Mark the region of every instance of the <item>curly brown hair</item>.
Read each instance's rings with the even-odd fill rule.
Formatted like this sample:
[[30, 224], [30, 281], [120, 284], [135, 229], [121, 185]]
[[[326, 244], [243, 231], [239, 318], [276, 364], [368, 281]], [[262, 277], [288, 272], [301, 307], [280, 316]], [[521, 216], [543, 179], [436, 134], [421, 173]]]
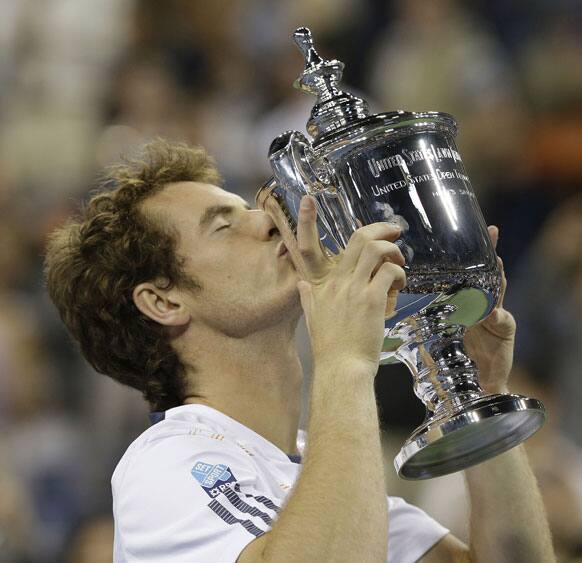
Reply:
[[183, 273], [183, 259], [176, 254], [177, 233], [159, 218], [146, 216], [140, 209], [142, 203], [172, 182], [189, 181], [219, 184], [221, 179], [214, 161], [203, 148], [171, 143], [158, 138], [144, 146], [138, 157], [128, 158], [106, 170], [97, 194], [93, 196], [77, 218], [73, 218], [52, 234], [48, 242], [45, 260], [45, 275], [50, 296], [72, 336], [77, 340], [84, 356], [96, 370], [141, 391], [153, 410], [164, 410], [182, 404], [185, 393], [185, 366], [172, 346], [164, 327], [142, 314], [134, 304], [132, 292], [139, 283], [153, 281], [166, 287], [184, 287], [195, 290], [201, 286]]

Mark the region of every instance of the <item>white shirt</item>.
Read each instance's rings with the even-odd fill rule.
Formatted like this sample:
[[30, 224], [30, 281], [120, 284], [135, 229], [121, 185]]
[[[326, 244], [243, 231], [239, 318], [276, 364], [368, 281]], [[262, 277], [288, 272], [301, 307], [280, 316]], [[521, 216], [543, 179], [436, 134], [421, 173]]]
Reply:
[[[282, 451], [257, 433], [218, 411], [202, 405], [184, 405], [166, 411], [164, 420], [153, 425], [132, 443], [117, 466], [112, 477], [113, 507], [115, 522], [114, 563], [146, 562], [151, 563], [235, 562], [246, 545], [270, 529], [300, 472], [301, 465], [294, 462]], [[418, 509], [397, 497], [388, 497], [389, 515], [389, 563], [415, 562], [449, 531]], [[358, 515], [354, 513], [354, 527], [357, 528]]]

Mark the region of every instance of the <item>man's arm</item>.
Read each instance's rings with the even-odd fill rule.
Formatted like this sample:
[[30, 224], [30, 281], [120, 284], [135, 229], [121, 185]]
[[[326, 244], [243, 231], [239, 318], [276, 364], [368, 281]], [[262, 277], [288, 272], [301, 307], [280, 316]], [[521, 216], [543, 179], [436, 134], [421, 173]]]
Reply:
[[404, 287], [405, 279], [403, 270], [391, 260], [402, 265], [405, 261], [393, 241], [398, 235], [398, 229], [387, 224], [376, 224], [363, 227], [352, 237], [344, 254], [334, 267], [322, 265], [323, 256], [315, 223], [315, 207], [312, 199], [304, 197], [298, 227], [298, 242], [308, 269], [314, 276], [307, 282], [299, 282], [299, 289], [310, 335], [314, 360], [314, 369], [310, 406], [309, 441], [302, 471], [295, 488], [271, 531], [248, 545], [237, 560], [241, 563], [308, 561], [349, 561], [386, 563], [387, 554], [388, 518], [386, 498], [383, 488], [384, 478], [379, 428], [373, 381], [378, 367], [379, 355], [384, 336], [384, 311], [388, 291]]
[[[471, 561], [479, 562], [492, 561], [519, 563], [549, 563], [555, 561], [548, 521], [538, 485], [530, 466], [523, 446], [519, 446], [494, 458], [465, 471], [470, 503], [470, 545]], [[501, 295], [497, 306], [488, 318], [468, 331], [465, 344], [480, 371], [480, 382], [487, 393], [509, 393], [507, 384], [513, 360], [516, 326], [513, 316], [503, 308], [503, 299], [506, 287], [506, 282], [502, 261], [498, 259], [503, 279]], [[498, 239], [498, 231], [494, 226], [488, 229], [495, 247]]]
[[536, 480], [529, 465], [523, 446], [519, 446], [486, 462], [465, 471], [471, 504], [470, 521], [470, 560], [475, 562], [550, 563], [555, 561], [555, 557], [545, 510]]
[[422, 563], [491, 563], [551, 563], [556, 561], [544, 507], [536, 480], [529, 465], [523, 446], [519, 446], [490, 460], [466, 470], [465, 474], [470, 503], [470, 544], [469, 548], [450, 533], [421, 559]]
[[374, 391], [370, 374], [354, 370], [345, 365], [330, 365], [322, 368], [315, 368], [310, 411], [310, 426], [309, 443], [302, 472], [295, 488], [270, 532], [249, 544], [238, 559], [239, 563], [310, 561], [360, 561], [384, 563], [387, 558], [387, 503], [381, 487], [374, 493], [375, 488], [367, 485], [384, 482], [384, 477]]
[[[530, 467], [523, 446], [519, 446], [485, 462], [466, 470], [465, 474], [470, 504], [470, 544], [469, 549], [450, 535], [426, 554], [423, 563], [436, 563], [448, 561], [468, 561], [482, 563], [550, 563], [555, 561], [555, 557], [547, 518], [538, 485]], [[516, 324], [512, 315], [503, 308], [503, 296], [507, 282], [503, 274], [502, 293], [498, 305], [487, 319], [467, 331], [465, 343], [470, 356], [476, 363], [480, 371], [480, 381], [484, 390], [489, 393], [508, 393], [507, 383], [512, 364]], [[494, 226], [488, 229], [495, 247], [499, 233]], [[499, 259], [500, 267], [503, 273], [503, 265]]]

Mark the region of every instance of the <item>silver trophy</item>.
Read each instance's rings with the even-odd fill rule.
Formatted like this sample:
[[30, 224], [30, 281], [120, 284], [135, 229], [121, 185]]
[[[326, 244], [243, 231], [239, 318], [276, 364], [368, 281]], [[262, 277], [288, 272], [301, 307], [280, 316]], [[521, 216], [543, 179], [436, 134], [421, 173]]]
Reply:
[[[360, 226], [376, 222], [395, 222], [402, 228], [398, 244], [406, 260], [407, 288], [399, 293], [395, 314], [386, 319], [381, 364], [401, 361], [412, 371], [414, 392], [427, 408], [426, 420], [409, 437], [393, 462], [400, 477], [410, 479], [426, 479], [461, 470], [501, 453], [521, 443], [542, 426], [546, 410], [538, 400], [518, 395], [486, 395], [479, 384], [478, 370], [463, 348], [464, 330], [489, 315], [500, 295], [501, 276], [484, 220], [455, 143], [457, 129], [455, 119], [446, 113], [397, 111], [371, 115], [365, 101], [338, 88], [344, 65], [338, 60], [323, 60], [315, 51], [309, 29], [298, 28], [293, 38], [305, 57], [306, 68], [294, 85], [318, 97], [306, 127], [313, 140], [296, 131], [286, 132], [273, 141], [268, 154], [274, 176], [257, 192], [257, 204], [273, 216], [286, 239], [294, 241], [301, 197], [310, 193], [316, 200], [320, 238], [324, 251], [335, 256], [345, 248], [352, 233]], [[301, 271], [298, 248], [289, 248], [294, 261]]]

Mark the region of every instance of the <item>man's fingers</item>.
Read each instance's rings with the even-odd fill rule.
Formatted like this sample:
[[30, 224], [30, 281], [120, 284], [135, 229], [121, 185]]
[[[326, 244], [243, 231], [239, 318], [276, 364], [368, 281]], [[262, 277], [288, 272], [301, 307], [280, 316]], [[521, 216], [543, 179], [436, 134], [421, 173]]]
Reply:
[[497, 256], [497, 262], [501, 273], [502, 279], [500, 294], [496, 307], [503, 308], [503, 303], [507, 285], [507, 281], [505, 273], [504, 268], [503, 262], [501, 258]]
[[357, 264], [354, 271], [355, 278], [359, 279], [360, 283], [369, 282], [370, 280], [384, 262], [390, 261], [402, 267], [406, 262], [400, 250], [394, 243], [383, 240], [374, 240], [366, 243], [361, 253]]
[[[507, 281], [506, 278], [502, 259], [498, 256], [496, 256], [498, 267], [501, 273], [502, 277], [502, 282], [500, 294], [498, 301], [496, 305], [497, 308], [503, 308], [503, 302], [507, 285]], [[499, 236], [499, 228], [494, 225], [488, 226], [488, 232], [493, 246], [495, 250], [498, 244]]]
[[297, 241], [299, 250], [307, 268], [314, 275], [318, 275], [320, 269], [325, 260], [325, 256], [322, 252], [317, 224], [317, 215], [316, 202], [312, 196], [304, 196], [301, 201], [297, 227]]
[[376, 291], [383, 296], [383, 300], [385, 301], [389, 291], [392, 290], [402, 290], [406, 285], [406, 275], [402, 267], [391, 262], [386, 262], [379, 267], [370, 284], [370, 288]]
[[487, 229], [488, 229], [489, 236], [493, 245], [494, 249], [496, 249], [499, 238], [499, 231], [498, 227], [494, 225], [490, 225]]
[[347, 273], [353, 271], [357, 265], [361, 254], [366, 244], [372, 241], [387, 241], [392, 242], [396, 240], [400, 234], [401, 230], [397, 225], [390, 223], [375, 223], [365, 226], [357, 230], [350, 239], [338, 267], [338, 273]]

